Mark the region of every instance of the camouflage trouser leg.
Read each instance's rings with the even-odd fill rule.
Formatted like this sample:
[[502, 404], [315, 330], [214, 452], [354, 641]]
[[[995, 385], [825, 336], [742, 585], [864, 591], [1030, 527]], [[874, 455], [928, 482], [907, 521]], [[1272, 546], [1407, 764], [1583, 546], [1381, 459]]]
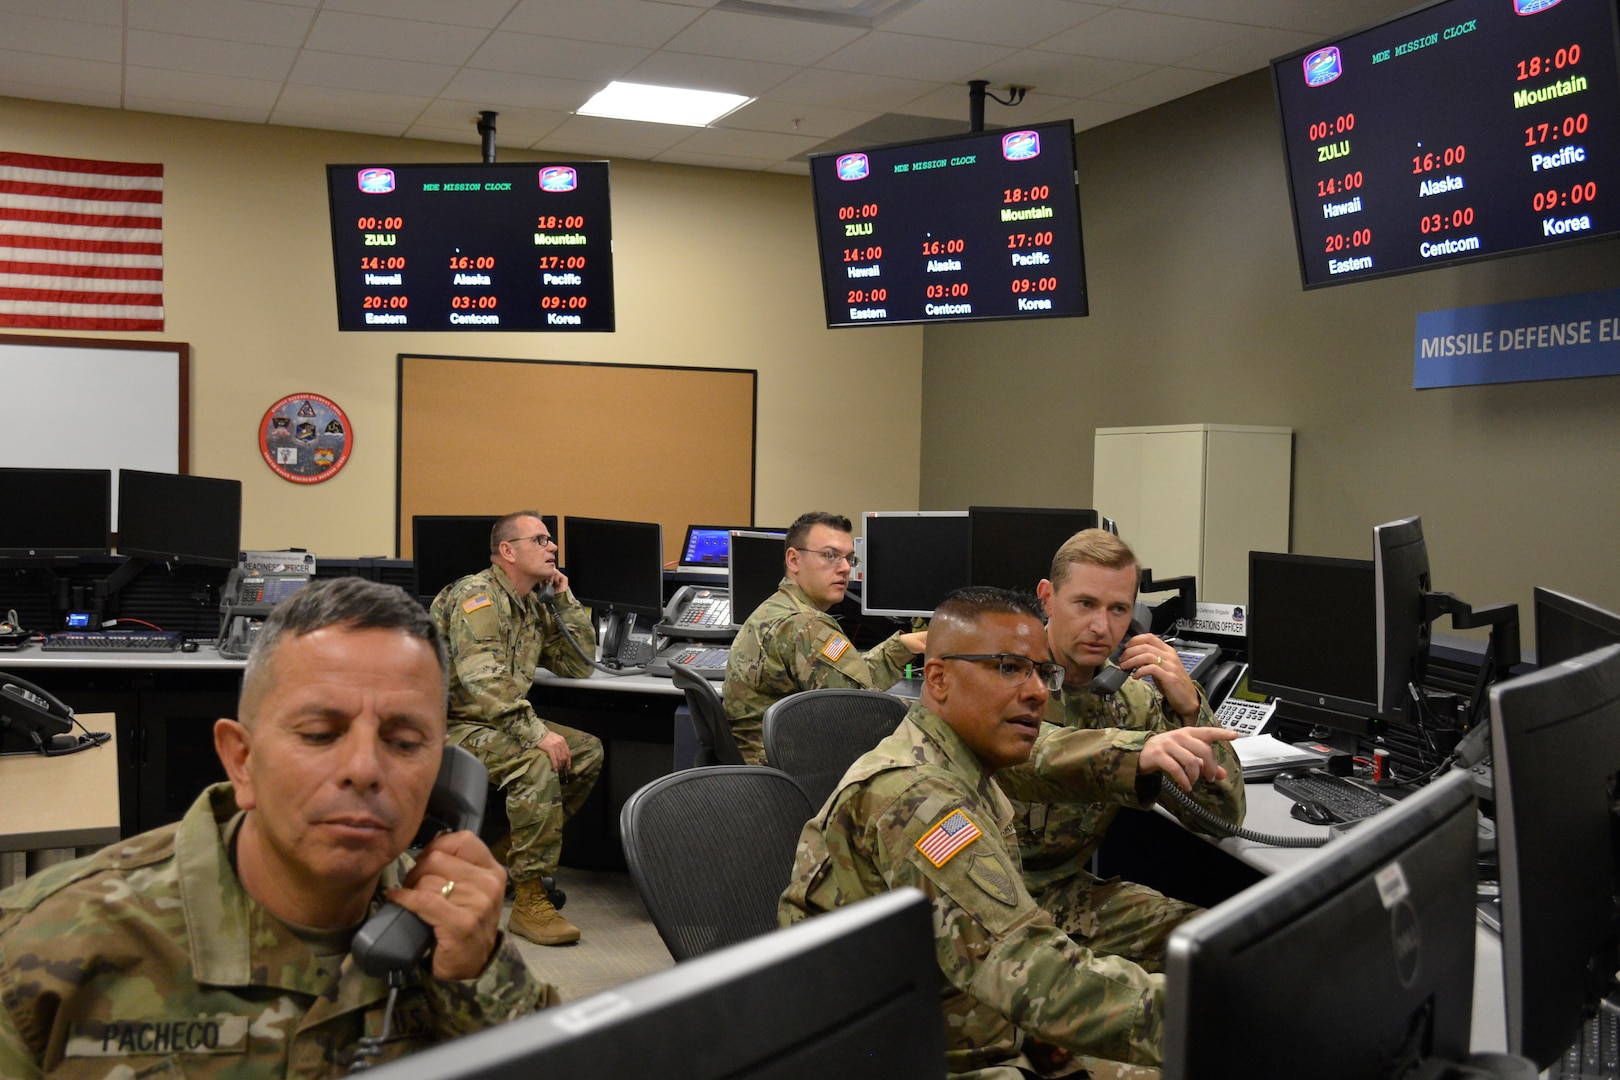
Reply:
[[1167, 939], [1177, 926], [1203, 910], [1197, 906], [1165, 896], [1148, 887], [1114, 879], [1101, 880], [1082, 875], [1034, 895], [1037, 902], [1072, 939], [1100, 955], [1115, 955], [1132, 961], [1151, 972], [1162, 972]]
[[569, 782], [563, 785], [547, 754], [536, 746], [525, 746], [503, 731], [477, 725], [451, 724], [448, 740], [473, 752], [489, 769], [491, 782], [505, 793], [507, 814], [510, 821], [512, 847], [508, 870], [515, 883], [555, 873], [561, 855], [563, 824], [581, 808], [600, 774], [604, 755], [600, 740], [585, 732], [548, 722], [549, 729], [565, 738], [572, 756]]

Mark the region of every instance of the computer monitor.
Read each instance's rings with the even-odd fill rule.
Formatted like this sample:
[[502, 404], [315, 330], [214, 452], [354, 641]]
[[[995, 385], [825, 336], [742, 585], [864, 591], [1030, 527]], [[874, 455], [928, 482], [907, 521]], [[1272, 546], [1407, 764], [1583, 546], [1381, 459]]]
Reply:
[[[428, 604], [446, 586], [462, 577], [485, 570], [490, 562], [490, 534], [498, 515], [413, 515], [412, 520], [412, 556], [416, 596]], [[547, 530], [554, 538], [558, 536], [558, 519], [556, 515], [540, 515]]]
[[1077, 532], [1099, 526], [1099, 514], [1092, 509], [969, 506], [971, 584], [1001, 587], [1033, 593], [1040, 581], [1049, 575], [1054, 555], [1062, 544]]
[[728, 569], [728, 587], [733, 623], [739, 627], [767, 599], [775, 593], [785, 574], [785, 531], [733, 530], [730, 537], [730, 553]]
[[1497, 684], [1490, 692], [1497, 842], [1501, 891], [1502, 937], [1508, 1049], [1544, 1067], [1563, 1054], [1605, 994], [1613, 990], [1620, 961], [1620, 919], [1617, 915], [1617, 839], [1620, 833], [1614, 801], [1620, 774], [1620, 646], [1611, 645]]
[[118, 473], [117, 550], [123, 555], [164, 561], [231, 568], [236, 566], [240, 542], [242, 483], [236, 480], [122, 469]]
[[1620, 615], [1559, 592], [1539, 586], [1533, 589], [1533, 607], [1535, 622], [1536, 661], [1538, 666], [1547, 667], [1608, 645], [1620, 643]]
[[1426, 670], [1430, 644], [1430, 625], [1425, 617], [1424, 595], [1431, 591], [1429, 561], [1420, 518], [1410, 517], [1374, 527], [1376, 622], [1377, 703], [1380, 715], [1390, 719], [1410, 715], [1412, 698], [1408, 687], [1421, 687]]
[[946, 594], [969, 584], [971, 573], [969, 519], [967, 511], [902, 511], [898, 512], [865, 512], [862, 518], [863, 554], [862, 558], [861, 609], [864, 614], [928, 618]]
[[0, 558], [63, 559], [106, 554], [110, 548], [111, 516], [111, 470], [92, 469], [0, 468]]
[[728, 564], [729, 539], [732, 528], [726, 526], [688, 525], [679, 562], [680, 568], [715, 568], [724, 569]]
[[595, 609], [598, 616], [608, 611], [625, 614], [658, 616], [663, 612], [663, 551], [661, 526], [656, 523], [568, 516], [564, 517], [565, 563], [571, 593], [582, 603]]
[[1323, 849], [1321, 856], [1270, 877], [1176, 928], [1167, 945], [1163, 1080], [1275, 1077], [1350, 1080], [1403, 1077], [1424, 1058], [1463, 1061], [1469, 1048], [1475, 950], [1476, 801], [1469, 776], [1451, 772]]
[[372, 1073], [380, 1080], [523, 1080], [533, 1077], [604, 1077], [670, 1080], [790, 1080], [805, 1077], [875, 1080], [942, 1078], [946, 1075], [939, 971], [929, 904], [918, 890], [903, 887], [686, 962], [575, 1003], [565, 1004], [407, 1057]]
[[1368, 733], [1377, 714], [1375, 575], [1372, 561], [1254, 551], [1250, 553], [1249, 603], [1246, 621], [1250, 689], [1307, 707], [1305, 719], [1359, 735]]

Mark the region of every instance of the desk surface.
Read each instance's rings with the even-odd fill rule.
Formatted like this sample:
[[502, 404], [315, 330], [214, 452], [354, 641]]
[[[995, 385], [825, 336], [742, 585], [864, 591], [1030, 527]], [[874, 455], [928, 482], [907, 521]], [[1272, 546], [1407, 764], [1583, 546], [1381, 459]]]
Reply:
[[120, 650], [46, 651], [40, 644], [31, 642], [18, 649], [0, 651], [0, 670], [35, 668], [96, 668], [194, 670], [201, 669], [229, 670], [245, 668], [245, 661], [223, 658], [213, 644], [201, 644], [196, 652], [172, 651]]
[[[1497, 933], [1476, 920], [1476, 945], [1472, 1023], [1470, 1045], [1474, 1052], [1506, 1052], [1504, 982], [1501, 941]], [[1293, 800], [1275, 790], [1268, 781], [1246, 784], [1247, 814], [1243, 826], [1252, 831], [1283, 836], [1322, 836], [1329, 830], [1296, 820], [1289, 814]], [[1331, 849], [1333, 841], [1325, 848], [1278, 848], [1229, 837], [1218, 842], [1219, 848], [1268, 875], [1307, 863]]]
[[[0, 790], [6, 794], [0, 801], [0, 851], [26, 851], [68, 847], [93, 847], [111, 843], [120, 839], [120, 815], [116, 736], [103, 744], [76, 753], [53, 757], [27, 753], [0, 755]], [[89, 731], [113, 733], [115, 720], [111, 714], [85, 714], [77, 717]]]
[[574, 687], [597, 691], [628, 693], [646, 693], [676, 696], [684, 696], [684, 692], [673, 684], [672, 679], [642, 674], [615, 676], [594, 670], [589, 677], [583, 679], [560, 676], [542, 668], [537, 671], [534, 685], [553, 687]]

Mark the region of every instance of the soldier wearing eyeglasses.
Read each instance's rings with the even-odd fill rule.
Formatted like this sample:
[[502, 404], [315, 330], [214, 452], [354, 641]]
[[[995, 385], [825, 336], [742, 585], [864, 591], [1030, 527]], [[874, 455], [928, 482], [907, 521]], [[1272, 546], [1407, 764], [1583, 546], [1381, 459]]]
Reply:
[[[1025, 762], [1035, 744], [1052, 688], [1063, 684], [1035, 597], [977, 586], [952, 593], [933, 613], [921, 698], [892, 735], [855, 762], [820, 812], [802, 830], [790, 884], [778, 902], [783, 926], [896, 887], [920, 888], [933, 905], [937, 958], [947, 985], [943, 1000], [948, 1072], [980, 1080], [1021, 1080], [1032, 1075], [1059, 1076], [1097, 1067], [1096, 1058], [1123, 1064], [1102, 1070], [1121, 1077], [1161, 1061], [1164, 979], [1122, 958], [1098, 955], [1070, 938], [1033, 899], [1023, 883], [1012, 807], [996, 781], [999, 772]], [[1074, 785], [1066, 793], [1081, 798], [1087, 793]]]
[[803, 513], [788, 529], [785, 544], [785, 575], [776, 592], [750, 614], [731, 646], [723, 692], [724, 706], [737, 746], [748, 763], [766, 765], [762, 728], [763, 713], [774, 702], [798, 691], [825, 688], [886, 690], [897, 682], [926, 644], [926, 632], [897, 633], [866, 652], [857, 651], [828, 611], [845, 596], [851, 572], [858, 565], [849, 518], [824, 512]]
[[[1026, 767], [1009, 773], [1002, 782], [1017, 812], [1016, 828], [1026, 887], [1059, 926], [1097, 953], [1123, 956], [1153, 971], [1161, 970], [1169, 933], [1202, 909], [1133, 882], [1100, 879], [1089, 872], [1090, 863], [1121, 806], [1140, 808], [1155, 803], [1164, 777], [1191, 794], [1195, 802], [1222, 819], [1240, 825], [1246, 812], [1242, 770], [1200, 687], [1189, 676], [1173, 648], [1151, 632], [1128, 636], [1137, 592], [1138, 562], [1131, 549], [1115, 535], [1096, 528], [1078, 533], [1062, 545], [1038, 591], [1048, 617], [1048, 644], [1067, 673], [1050, 697], [1045, 716], [1049, 724]], [[1048, 778], [1079, 773], [1103, 787], [1103, 797], [1095, 801], [1021, 801], [1018, 777], [1037, 768]], [[1094, 674], [1113, 665], [1132, 673], [1116, 693], [1105, 696], [1089, 687]], [[1165, 804], [1188, 828], [1199, 829], [1198, 820], [1178, 803]], [[1117, 662], [1109, 656], [1123, 644]]]

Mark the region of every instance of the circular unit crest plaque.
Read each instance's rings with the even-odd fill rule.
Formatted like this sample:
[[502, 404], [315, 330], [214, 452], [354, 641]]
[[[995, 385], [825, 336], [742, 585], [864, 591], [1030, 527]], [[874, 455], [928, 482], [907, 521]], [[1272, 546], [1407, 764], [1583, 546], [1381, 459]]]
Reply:
[[261, 422], [259, 436], [261, 453], [267, 465], [278, 475], [291, 482], [303, 484], [319, 483], [331, 478], [345, 466], [352, 449], [352, 430], [348, 417], [336, 403], [319, 394], [301, 393], [282, 398], [268, 409]]

